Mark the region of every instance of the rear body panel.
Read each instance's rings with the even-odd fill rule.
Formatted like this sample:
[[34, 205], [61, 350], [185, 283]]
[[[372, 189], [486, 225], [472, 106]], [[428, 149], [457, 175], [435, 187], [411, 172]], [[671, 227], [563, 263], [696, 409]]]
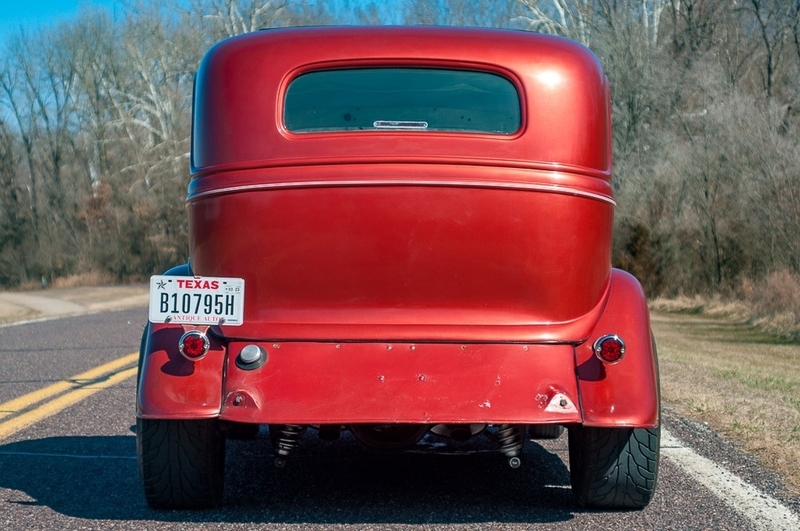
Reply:
[[[538, 189], [528, 183], [511, 186], [439, 183], [432, 179], [446, 168], [417, 165], [411, 168], [368, 165], [335, 170], [356, 184], [326, 185], [272, 189], [248, 189], [196, 199], [189, 204], [193, 270], [204, 276], [234, 276], [246, 279], [245, 323], [235, 331], [236, 337], [287, 339], [477, 341], [572, 341], [585, 338], [592, 323], [579, 322], [600, 304], [609, 280], [610, 242], [613, 207], [608, 202], [562, 190]], [[533, 172], [446, 167], [447, 175], [500, 180], [498, 174], [521, 181]], [[368, 176], [394, 176], [399, 184], [364, 184]], [[328, 168], [301, 168], [305, 177], [335, 171]], [[544, 187], [551, 175], [542, 175], [536, 184]], [[275, 179], [274, 172], [263, 170], [263, 179]], [[427, 178], [431, 184], [422, 186], [417, 181]]]

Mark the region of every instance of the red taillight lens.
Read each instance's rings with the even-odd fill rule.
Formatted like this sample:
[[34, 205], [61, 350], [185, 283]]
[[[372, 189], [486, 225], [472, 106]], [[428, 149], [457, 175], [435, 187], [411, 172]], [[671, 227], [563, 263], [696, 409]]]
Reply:
[[196, 361], [205, 356], [209, 349], [210, 343], [206, 335], [198, 331], [188, 331], [179, 339], [179, 349], [181, 354], [186, 358], [192, 361]]
[[619, 336], [615, 335], [605, 335], [594, 342], [593, 349], [596, 356], [605, 363], [612, 364], [619, 362], [625, 354], [625, 344]]

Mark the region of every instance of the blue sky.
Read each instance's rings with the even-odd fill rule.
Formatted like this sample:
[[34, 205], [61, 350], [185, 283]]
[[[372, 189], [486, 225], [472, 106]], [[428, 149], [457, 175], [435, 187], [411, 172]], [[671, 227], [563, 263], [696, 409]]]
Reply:
[[0, 41], [5, 41], [8, 35], [18, 31], [20, 27], [31, 29], [44, 25], [54, 24], [61, 20], [71, 20], [76, 17], [81, 6], [103, 6], [113, 9], [114, 4], [119, 4], [119, 0], [3, 0], [3, 4], [0, 8]]

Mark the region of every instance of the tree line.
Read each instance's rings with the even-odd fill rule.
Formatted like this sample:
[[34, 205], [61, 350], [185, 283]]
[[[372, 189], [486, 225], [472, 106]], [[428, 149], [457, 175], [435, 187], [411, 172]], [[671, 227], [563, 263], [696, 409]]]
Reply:
[[214, 43], [226, 37], [267, 27], [343, 23], [400, 23], [503, 27], [555, 34], [578, 40], [592, 49], [603, 63], [612, 85], [615, 189], [618, 203], [613, 262], [637, 275], [650, 295], [743, 293], [776, 278], [798, 279], [800, 265], [800, 0], [407, 0], [389, 5], [376, 1], [245, 0], [123, 1], [113, 10], [85, 7], [75, 20], [17, 32], [3, 43], [0, 67], [0, 287], [97, 270], [119, 281], [144, 278], [185, 260], [187, 228], [183, 203], [187, 184], [193, 74], [203, 53]]

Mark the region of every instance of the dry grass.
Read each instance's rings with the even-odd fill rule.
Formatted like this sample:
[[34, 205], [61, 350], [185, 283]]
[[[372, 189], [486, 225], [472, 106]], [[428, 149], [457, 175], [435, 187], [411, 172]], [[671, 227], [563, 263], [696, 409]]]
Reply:
[[751, 309], [750, 320], [761, 328], [778, 335], [795, 339], [800, 339], [800, 276], [790, 271], [782, 270], [771, 273], [758, 282], [744, 281], [741, 288], [741, 298], [746, 301]]
[[718, 295], [710, 298], [700, 296], [653, 300], [650, 305], [653, 310], [690, 313], [729, 318], [745, 321], [772, 335], [800, 342], [800, 275], [791, 271], [779, 270], [771, 273], [758, 280], [743, 279], [735, 292], [726, 297]]
[[0, 305], [0, 325], [2, 325], [26, 320], [31, 318], [35, 318], [37, 314], [34, 310], [18, 305], [7, 302], [2, 302]]
[[65, 288], [86, 287], [110, 285], [114, 283], [113, 277], [106, 273], [93, 271], [95, 272], [91, 272], [54, 279], [50, 287], [57, 288]]
[[709, 298], [700, 296], [690, 297], [683, 296], [669, 299], [658, 298], [650, 302], [649, 306], [651, 310], [660, 312], [692, 314], [720, 318], [732, 319], [742, 321], [749, 319], [752, 313], [751, 309], [741, 301], [729, 301], [719, 297]]
[[786, 476], [792, 495], [800, 494], [800, 350], [800, 344], [780, 340], [756, 327], [729, 317], [738, 314], [737, 309], [727, 308], [723, 317], [685, 313], [680, 313], [653, 312], [653, 327], [658, 347], [663, 401], [687, 417], [706, 422], [713, 428], [757, 455], [765, 465]]
[[[46, 288], [66, 288], [85, 287], [111, 285], [115, 283], [113, 277], [106, 273], [94, 271], [76, 275], [72, 275], [67, 277], [60, 277], [46, 283]], [[43, 288], [41, 281], [30, 281], [15, 287], [13, 291], [29, 292], [38, 290]]]

